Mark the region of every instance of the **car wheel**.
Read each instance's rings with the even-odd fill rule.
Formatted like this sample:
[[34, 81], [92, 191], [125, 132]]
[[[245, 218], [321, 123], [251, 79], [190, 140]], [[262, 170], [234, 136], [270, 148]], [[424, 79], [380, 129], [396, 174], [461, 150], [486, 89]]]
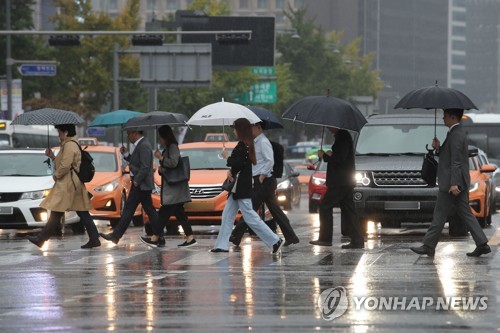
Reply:
[[82, 222], [78, 222], [78, 223], [71, 224], [71, 230], [76, 234], [81, 234], [85, 233], [85, 228]]
[[295, 207], [299, 207], [300, 206], [301, 198], [301, 190], [299, 186], [298, 191], [297, 198], [294, 204], [293, 204]]
[[133, 217], [132, 220], [134, 226], [143, 226], [144, 224], [143, 214], [141, 213], [140, 215], [136, 216]]
[[455, 215], [448, 217], [449, 227], [449, 235], [453, 237], [460, 237], [467, 236], [468, 234], [468, 230], [466, 224], [460, 219]]
[[[122, 196], [120, 202], [120, 210], [119, 212], [120, 216], [122, 215], [124, 208], [126, 200], [126, 195], [123, 191]], [[109, 219], [110, 225], [113, 229], [114, 228], [116, 227], [119, 221], [119, 218]]]
[[486, 227], [487, 215], [487, 207], [488, 209], [486, 199], [484, 205], [483, 209], [484, 215], [483, 217], [477, 217], [477, 220], [482, 229]]
[[311, 200], [310, 198], [309, 203], [309, 213], [318, 213], [318, 207], [319, 209], [318, 202], [315, 200]]

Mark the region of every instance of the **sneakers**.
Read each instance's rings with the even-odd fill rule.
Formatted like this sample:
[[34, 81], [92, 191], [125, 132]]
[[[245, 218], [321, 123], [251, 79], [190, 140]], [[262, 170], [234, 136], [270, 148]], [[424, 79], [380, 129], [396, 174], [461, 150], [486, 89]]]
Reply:
[[189, 242], [185, 241], [184, 243], [177, 245], [178, 247], [183, 248], [187, 248], [193, 246], [197, 244], [196, 240], [194, 238]]
[[228, 253], [229, 251], [230, 250], [226, 250], [219, 248], [212, 248], [214, 249], [210, 249], [209, 252], [214, 253]]
[[282, 246], [283, 248], [284, 243], [283, 239], [280, 238], [273, 246], [273, 248], [271, 254], [279, 254], [281, 250]]

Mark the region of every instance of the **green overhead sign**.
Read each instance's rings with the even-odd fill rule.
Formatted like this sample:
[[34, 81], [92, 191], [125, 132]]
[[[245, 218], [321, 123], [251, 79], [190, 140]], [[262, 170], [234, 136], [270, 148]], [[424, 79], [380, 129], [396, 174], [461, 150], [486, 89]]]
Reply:
[[250, 89], [246, 92], [242, 94], [237, 95], [235, 98], [238, 103], [247, 104], [272, 104], [277, 102], [277, 84], [275, 78], [276, 73], [274, 67], [251, 67], [250, 69], [252, 74], [258, 75], [261, 79], [260, 81], [256, 83], [251, 85]]

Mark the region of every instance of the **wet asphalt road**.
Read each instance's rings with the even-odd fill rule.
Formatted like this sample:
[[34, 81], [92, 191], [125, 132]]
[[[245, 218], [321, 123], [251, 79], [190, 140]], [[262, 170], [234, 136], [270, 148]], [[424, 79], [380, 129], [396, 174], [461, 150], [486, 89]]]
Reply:
[[[339, 214], [335, 214], [334, 247], [309, 246], [308, 241], [317, 237], [319, 222], [316, 214], [307, 213], [307, 202], [303, 196], [301, 207], [288, 213], [301, 242], [284, 249], [281, 256], [273, 257], [267, 247], [258, 239], [247, 237], [241, 247], [224, 254], [207, 253], [215, 242], [217, 227], [195, 226], [194, 230], [198, 245], [189, 249], [176, 249], [183, 240], [179, 237], [167, 238], [167, 248], [161, 250], [149, 248], [138, 240], [143, 228], [131, 227], [117, 246], [102, 239], [103, 247], [82, 251], [79, 246], [86, 242], [86, 236], [74, 235], [68, 228], [63, 238], [53, 238], [41, 251], [23, 238], [30, 231], [0, 230], [0, 332], [239, 332], [246, 331], [269, 332], [319, 332], [326, 331], [365, 332], [449, 332], [453, 331], [500, 332], [500, 264], [498, 254], [498, 244], [500, 240], [500, 214], [494, 216], [493, 225], [485, 230], [492, 246], [493, 253], [480, 258], [467, 258], [465, 253], [475, 249], [471, 237], [450, 238], [445, 230], [434, 259], [413, 254], [408, 247], [420, 244], [425, 228], [383, 229], [369, 237], [364, 250], [340, 250], [340, 244], [347, 241], [340, 236]], [[107, 222], [98, 222], [100, 231], [108, 231]], [[318, 305], [318, 297], [324, 295]]]

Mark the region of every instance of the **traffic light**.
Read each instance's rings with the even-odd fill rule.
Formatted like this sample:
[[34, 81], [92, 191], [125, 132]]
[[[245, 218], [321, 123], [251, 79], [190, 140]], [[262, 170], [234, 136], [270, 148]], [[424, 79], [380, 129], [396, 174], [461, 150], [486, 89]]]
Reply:
[[134, 35], [131, 41], [133, 46], [159, 46], [163, 45], [163, 37], [160, 35]]
[[50, 46], [79, 46], [80, 44], [80, 36], [76, 35], [59, 35], [55, 36], [50, 36], [48, 42]]

